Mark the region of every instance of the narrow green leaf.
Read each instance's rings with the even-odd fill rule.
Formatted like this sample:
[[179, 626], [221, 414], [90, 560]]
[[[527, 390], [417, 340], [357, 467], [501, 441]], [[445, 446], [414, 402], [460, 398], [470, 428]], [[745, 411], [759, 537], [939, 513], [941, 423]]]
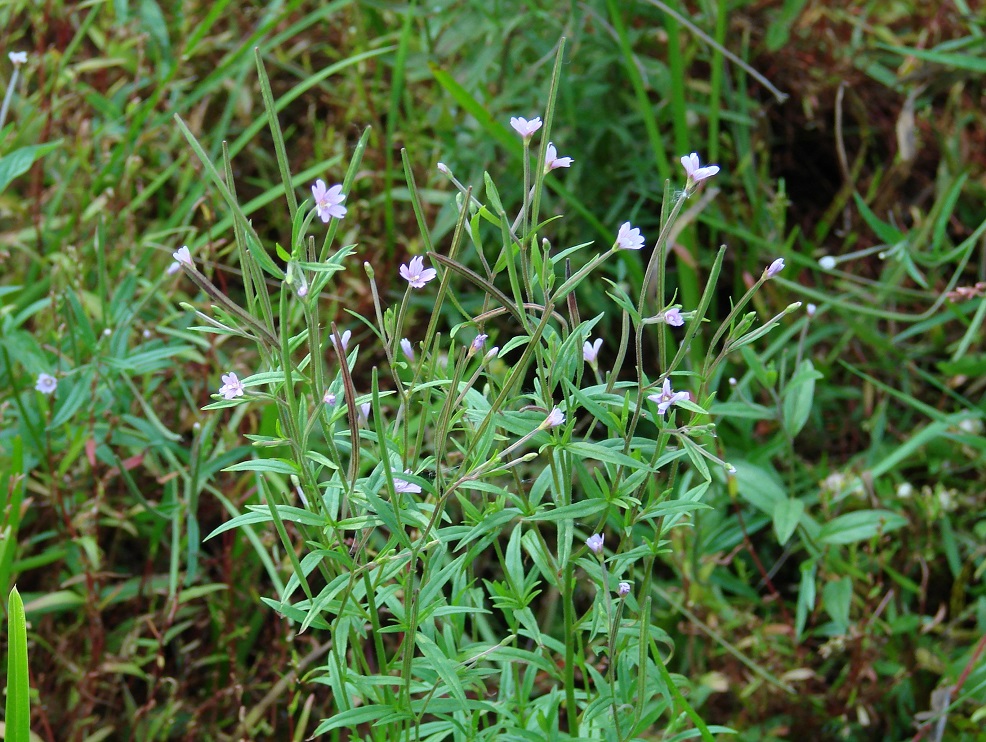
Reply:
[[5, 720], [5, 742], [30, 742], [30, 691], [28, 667], [26, 620], [23, 602], [15, 586], [8, 596], [8, 630], [7, 634], [8, 654]]
[[866, 540], [874, 537], [904, 527], [908, 522], [906, 518], [894, 512], [883, 510], [862, 510], [839, 516], [822, 526], [818, 538], [822, 543], [834, 545], [843, 545]]

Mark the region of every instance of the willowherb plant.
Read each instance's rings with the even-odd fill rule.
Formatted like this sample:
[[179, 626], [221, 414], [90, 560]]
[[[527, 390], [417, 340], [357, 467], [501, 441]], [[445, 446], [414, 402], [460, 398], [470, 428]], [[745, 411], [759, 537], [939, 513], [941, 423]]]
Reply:
[[282, 594], [264, 601], [303, 630], [328, 631], [330, 648], [311, 678], [330, 687], [336, 712], [314, 731], [338, 739], [527, 739], [547, 732], [560, 738], [633, 739], [656, 727], [713, 736], [664, 665], [672, 640], [654, 621], [652, 573], [674, 527], [686, 523], [712, 482], [735, 471], [710, 448], [715, 431], [706, 408], [725, 354], [764, 335], [784, 314], [757, 328], [741, 311], [758, 287], [784, 266], [778, 259], [738, 303], [712, 339], [703, 368], [685, 370], [685, 348], [697, 340], [724, 255], [718, 251], [700, 305], [681, 308], [665, 295], [665, 262], [669, 235], [684, 203], [719, 167], [701, 166], [695, 153], [682, 157], [686, 185], [674, 197], [667, 186], [664, 218], [635, 301], [621, 284], [609, 284], [622, 332], [617, 340], [591, 336], [604, 317], [581, 319], [575, 293], [596, 268], [623, 250], [641, 250], [645, 237], [628, 222], [614, 230], [614, 243], [573, 272], [570, 265], [591, 243], [555, 251], [543, 236], [551, 227], [539, 217], [546, 180], [571, 163], [548, 141], [561, 60], [559, 51], [544, 119], [510, 119], [523, 143], [523, 205], [511, 219], [488, 175], [481, 194], [459, 183], [444, 163], [438, 169], [458, 187], [458, 222], [449, 246], [432, 246], [406, 157], [408, 185], [426, 251], [400, 267], [404, 295], [393, 305], [379, 293], [372, 263], [363, 264], [375, 306], [373, 317], [354, 316], [380, 344], [388, 362], [365, 370], [350, 334], [321, 318], [319, 298], [336, 273], [349, 269], [355, 245], [335, 246], [335, 235], [367, 138], [361, 140], [342, 185], [315, 182], [312, 202], [298, 205], [262, 64], [259, 68], [293, 228], [288, 248], [275, 247], [286, 268], [275, 263], [237, 203], [227, 154], [222, 177], [183, 123], [179, 123], [232, 212], [247, 303], [239, 307], [198, 271], [187, 248], [174, 253], [178, 266], [215, 302], [213, 316], [198, 312], [205, 330], [255, 342], [258, 367], [241, 379], [229, 369], [210, 409], [272, 403], [278, 411], [278, 436], [250, 436], [257, 447], [287, 447], [288, 455], [238, 463], [231, 469], [254, 472], [262, 501], [212, 534], [256, 522], [273, 522], [293, 573]]

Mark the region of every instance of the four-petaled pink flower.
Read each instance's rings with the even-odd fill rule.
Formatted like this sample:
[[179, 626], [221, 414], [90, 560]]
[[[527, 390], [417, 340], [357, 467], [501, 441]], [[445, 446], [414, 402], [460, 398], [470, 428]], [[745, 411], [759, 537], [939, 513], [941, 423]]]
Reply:
[[230, 400], [244, 395], [244, 386], [235, 373], [231, 371], [228, 374], [222, 375], [223, 386], [221, 386], [218, 393], [226, 400]]
[[554, 169], [570, 167], [573, 161], [573, 157], [558, 157], [556, 148], [550, 141], [547, 146], [546, 152], [545, 171], [546, 173]]
[[658, 407], [658, 413], [663, 416], [672, 405], [689, 400], [689, 394], [686, 392], [674, 392], [672, 389], [670, 379], [666, 378], [664, 382], [662, 390], [660, 394], [649, 395], [648, 399], [656, 403]]
[[312, 187], [312, 192], [318, 216], [324, 223], [328, 223], [332, 217], [339, 219], [343, 218], [347, 212], [346, 207], [341, 205], [347, 196], [342, 194], [342, 185], [337, 184], [328, 189], [323, 180], [318, 179]]
[[546, 428], [553, 428], [562, 425], [565, 421], [565, 416], [558, 407], [554, 407], [546, 418], [541, 427]]
[[[396, 493], [420, 493], [422, 490], [421, 486], [396, 477], [394, 477], [394, 488]], [[406, 473], [410, 473], [409, 469]]]
[[783, 258], [778, 258], [771, 263], [765, 270], [764, 275], [764, 279], [769, 279], [777, 275], [784, 269], [785, 263]]
[[688, 180], [692, 183], [696, 184], [717, 174], [720, 169], [718, 165], [709, 165], [701, 167], [697, 153], [694, 153], [681, 157], [681, 163], [685, 169]]
[[402, 351], [408, 360], [413, 362], [415, 360], [415, 356], [412, 344], [407, 338], [403, 338], [400, 342], [400, 346]]
[[663, 317], [666, 324], [675, 327], [681, 327], [684, 323], [684, 318], [682, 317], [678, 308], [671, 308], [665, 312]]
[[536, 117], [529, 121], [525, 118], [521, 117], [511, 117], [510, 124], [519, 135], [526, 139], [530, 138], [533, 134], [541, 128], [542, 124], [540, 117]]
[[616, 247], [620, 249], [634, 250], [638, 250], [642, 248], [644, 244], [644, 239], [640, 232], [639, 228], [633, 228], [630, 222], [625, 222], [619, 229], [616, 241]]
[[624, 597], [628, 596], [631, 591], [631, 587], [630, 583], [625, 581], [621, 581], [618, 585], [618, 594], [620, 597]]
[[46, 373], [40, 373], [37, 378], [35, 388], [37, 391], [47, 395], [51, 395], [56, 391], [57, 385], [57, 379], [53, 376]]
[[604, 537], [602, 533], [592, 535], [586, 540], [586, 544], [591, 551], [596, 554], [601, 554], [603, 550]]
[[585, 341], [583, 347], [583, 360], [593, 366], [596, 365], [599, 352], [603, 342], [603, 338], [598, 338], [592, 343]]
[[183, 245], [183, 246], [173, 253], [174, 262], [168, 267], [167, 272], [169, 275], [173, 274], [180, 270], [182, 264], [188, 265], [189, 267], [193, 267], [193, 262], [191, 257], [189, 248]]
[[410, 259], [409, 265], [402, 264], [399, 269], [400, 276], [409, 282], [411, 287], [416, 289], [423, 288], [426, 283], [434, 279], [437, 275], [437, 271], [432, 268], [424, 268], [424, 260], [422, 256], [417, 256]]

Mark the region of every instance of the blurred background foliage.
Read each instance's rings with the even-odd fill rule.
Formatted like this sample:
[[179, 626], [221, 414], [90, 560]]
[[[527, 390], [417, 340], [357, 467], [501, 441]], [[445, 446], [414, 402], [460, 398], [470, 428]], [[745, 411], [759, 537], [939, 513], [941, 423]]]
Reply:
[[[979, 734], [986, 694], [981, 638], [986, 627], [986, 473], [982, 427], [986, 351], [983, 342], [986, 207], [985, 22], [967, 3], [704, 0], [665, 4], [655, 0], [356, 2], [34, 2], [0, 1], [0, 86], [11, 80], [6, 51], [28, 51], [0, 140], [0, 489], [5, 493], [0, 587], [21, 589], [30, 626], [34, 729], [44, 739], [302, 739], [325, 705], [324, 690], [294, 682], [317, 664], [322, 636], [303, 634], [258, 605], [284, 578], [278, 542], [266, 531], [235, 530], [203, 544], [202, 537], [256, 497], [251, 478], [220, 470], [250, 453], [242, 434], [273, 431], [270, 412], [240, 406], [232, 415], [202, 414], [222, 370], [252, 363], [239, 344], [189, 332], [189, 283], [164, 273], [177, 246], [191, 244], [218, 286], [237, 297], [230, 218], [172, 120], [180, 113], [215, 159], [229, 145], [238, 195], [262, 238], [284, 242], [291, 233], [252, 56], [259, 46], [271, 81], [299, 190], [318, 177], [338, 182], [365, 127], [373, 129], [339, 237], [374, 265], [381, 291], [388, 292], [399, 264], [422, 249], [400, 160], [405, 148], [438, 245], [447, 244], [456, 211], [439, 160], [480, 191], [489, 171], [509, 211], [521, 202], [520, 147], [506, 125], [509, 117], [542, 115], [557, 39], [569, 39], [551, 140], [575, 165], [558, 178], [543, 213], [565, 213], [547, 235], [558, 249], [594, 239], [602, 250], [627, 219], [656, 238], [665, 183], [682, 185], [678, 156], [693, 151], [724, 169], [696, 202], [673, 246], [672, 280], [685, 307], [693, 306], [718, 245], [730, 248], [712, 313], [720, 318], [771, 259], [784, 256], [789, 269], [755, 298], [763, 319], [797, 300], [818, 305], [814, 320], [802, 315], [756, 349], [730, 357], [727, 374], [707, 382], [719, 401], [719, 447], [740, 474], [709, 493], [710, 509], [678, 538], [661, 574], [666, 627], [678, 641], [673, 670], [687, 677], [704, 719], [738, 728], [742, 739], [770, 740], [810, 729], [813, 739], [900, 739], [914, 733], [914, 716], [932, 708], [932, 690], [960, 684], [948, 721], [952, 739]], [[360, 270], [351, 270], [330, 298], [338, 322], [355, 326], [343, 309], [371, 313], [369, 290]], [[600, 335], [615, 337], [617, 319], [601, 281], [578, 295], [583, 318], [610, 310]], [[884, 511], [899, 528], [853, 532], [855, 511]], [[622, 255], [609, 278], [640, 287], [641, 255]], [[32, 389], [41, 371], [58, 376], [58, 395], [44, 398]], [[792, 400], [808, 395], [803, 426], [790, 427]], [[382, 354], [370, 347], [359, 367], [365, 375]]]

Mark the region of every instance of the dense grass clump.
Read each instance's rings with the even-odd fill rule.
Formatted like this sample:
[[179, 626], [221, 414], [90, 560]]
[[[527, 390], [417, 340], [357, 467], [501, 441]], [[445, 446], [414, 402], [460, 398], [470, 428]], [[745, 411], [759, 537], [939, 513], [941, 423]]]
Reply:
[[5, 596], [6, 739], [29, 729], [42, 739], [782, 739], [973, 739], [980, 733], [986, 693], [984, 350], [986, 212], [983, 23], [965, 2], [942, 8], [862, 2], [849, 7], [596, 0], [584, 3], [179, 3], [133, 3], [0, 6], [0, 260], [0, 586]]

